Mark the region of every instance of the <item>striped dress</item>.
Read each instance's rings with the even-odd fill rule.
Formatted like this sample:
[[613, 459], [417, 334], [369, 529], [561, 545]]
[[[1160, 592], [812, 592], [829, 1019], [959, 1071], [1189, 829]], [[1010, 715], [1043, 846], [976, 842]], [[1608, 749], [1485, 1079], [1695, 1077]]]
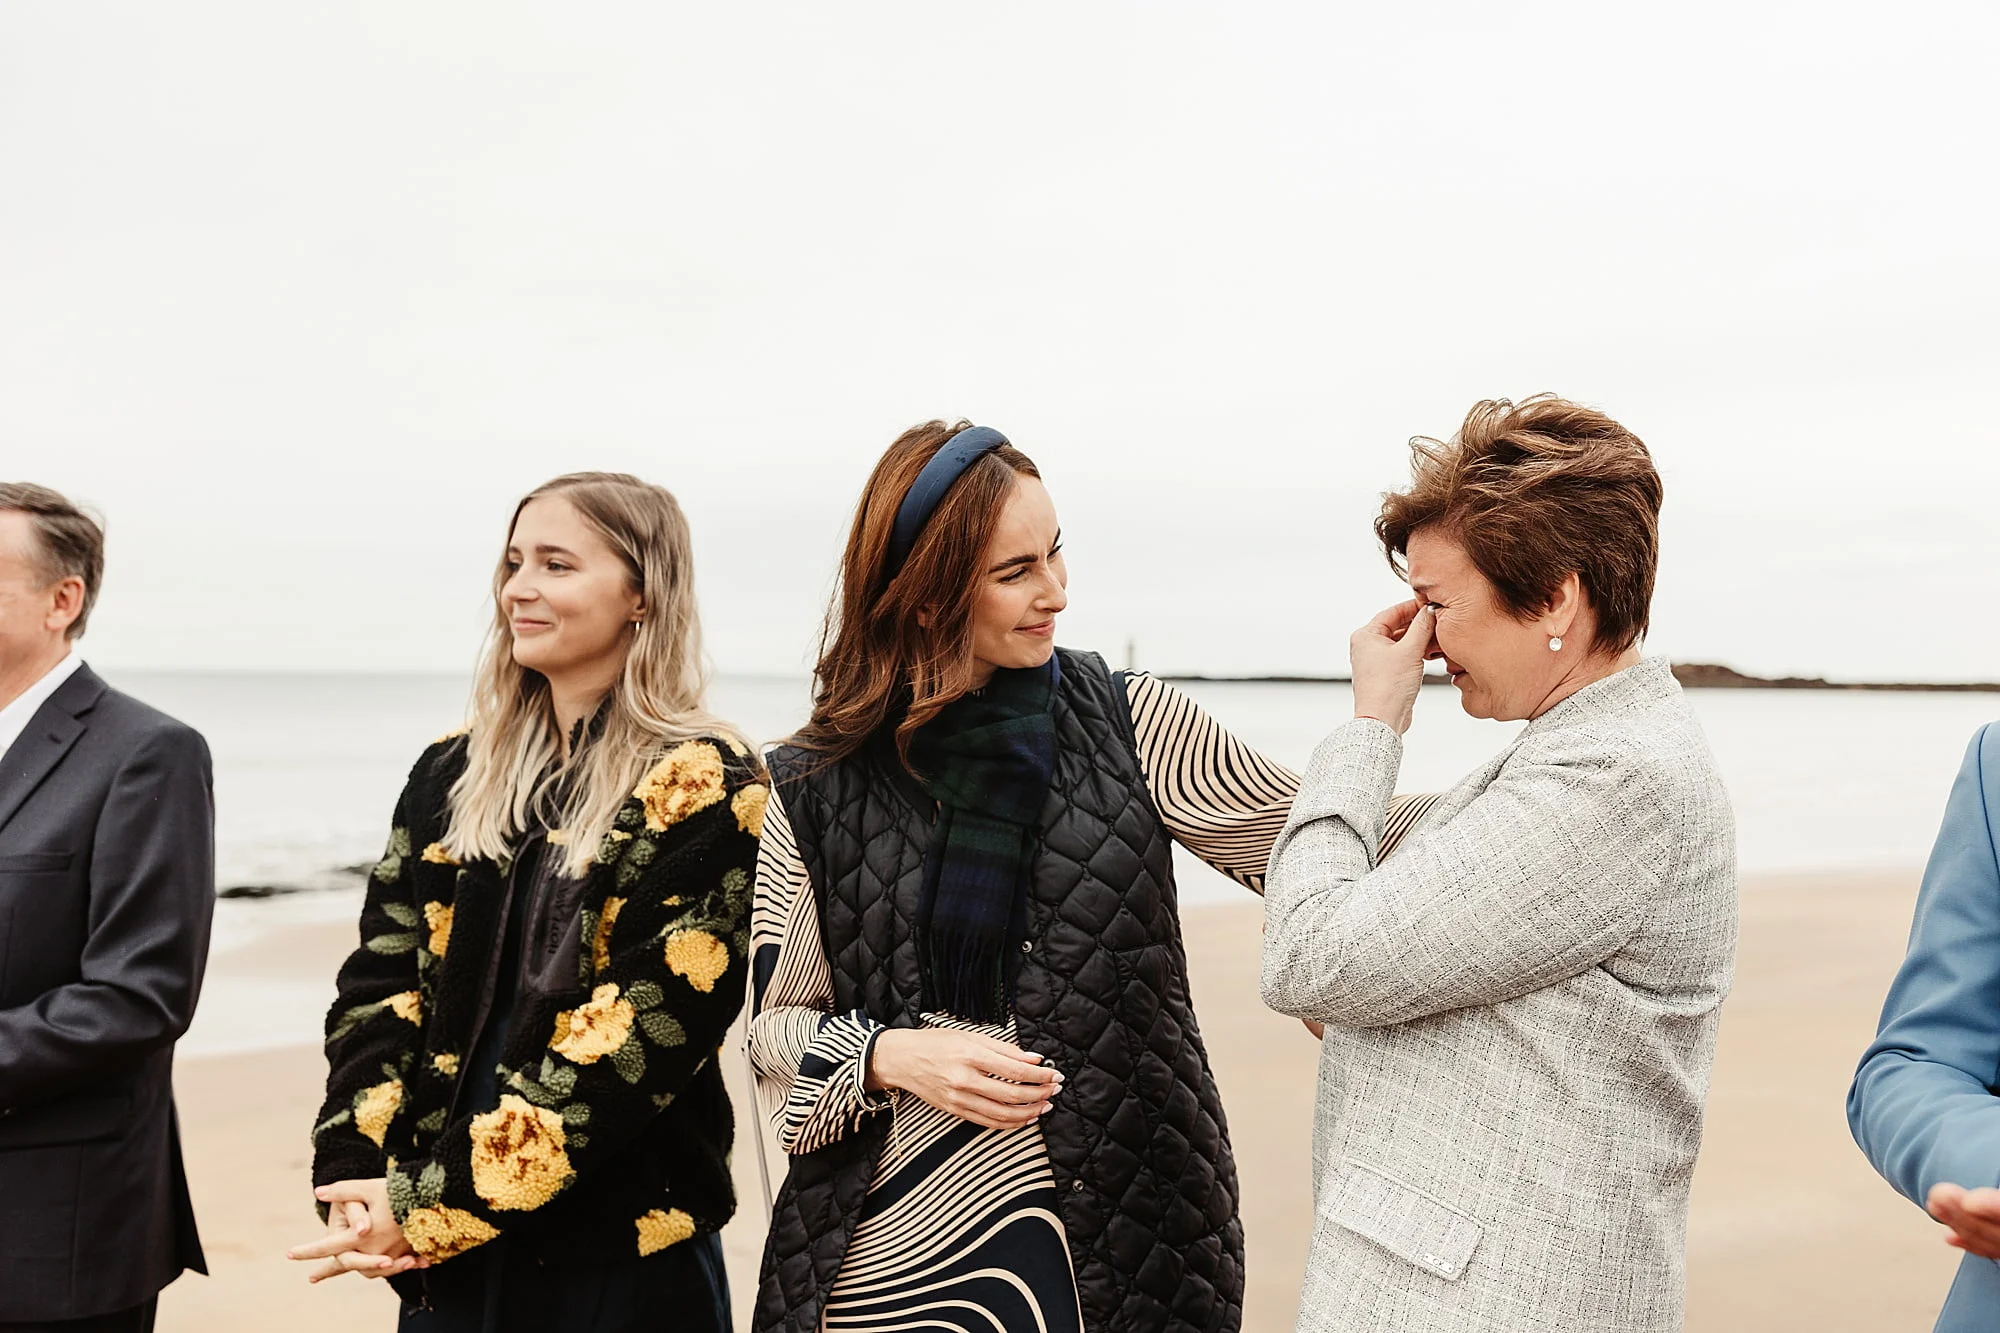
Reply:
[[[1039, 1124], [999, 1131], [973, 1125], [904, 1092], [870, 1093], [864, 1083], [869, 1047], [882, 1026], [861, 1012], [832, 1013], [833, 986], [806, 870], [775, 791], [763, 826], [752, 925], [754, 953], [776, 959], [748, 1032], [760, 1103], [786, 1152], [807, 1153], [852, 1132], [869, 1116], [892, 1116], [890, 1138], [821, 1321], [828, 1333], [895, 1328], [901, 1333], [1076, 1333], [1081, 1324], [1074, 1278]], [[1127, 676], [1128, 698], [1148, 789], [1170, 834], [1195, 855], [1253, 891], [1260, 892], [1268, 854], [1290, 811], [1299, 778], [1233, 739], [1182, 692], [1146, 674]], [[926, 1013], [924, 1026], [958, 1028], [1016, 1042], [1015, 1024], [977, 1025], [940, 1013]]]

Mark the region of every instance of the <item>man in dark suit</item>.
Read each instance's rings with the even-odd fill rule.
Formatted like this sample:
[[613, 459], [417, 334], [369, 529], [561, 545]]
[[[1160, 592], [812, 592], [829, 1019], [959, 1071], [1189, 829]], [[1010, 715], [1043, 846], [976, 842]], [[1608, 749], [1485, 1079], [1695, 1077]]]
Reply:
[[106, 686], [74, 653], [103, 575], [99, 526], [53, 491], [22, 483], [0, 483], [0, 1333], [144, 1333], [152, 1328], [158, 1291], [186, 1269], [205, 1270], [183, 1169], [171, 1085], [173, 1046], [192, 1018], [206, 955], [213, 905], [213, 817], [208, 749], [194, 730]]

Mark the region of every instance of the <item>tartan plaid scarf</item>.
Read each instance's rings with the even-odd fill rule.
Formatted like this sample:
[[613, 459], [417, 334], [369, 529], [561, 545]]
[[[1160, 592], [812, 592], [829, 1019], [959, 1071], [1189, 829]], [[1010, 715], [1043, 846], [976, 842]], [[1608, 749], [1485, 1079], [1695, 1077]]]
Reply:
[[1045, 667], [998, 670], [984, 691], [955, 700], [912, 738], [911, 753], [939, 807], [926, 857], [916, 929], [926, 1008], [975, 1022], [1002, 1023], [1012, 991], [1013, 967], [1025, 928], [1025, 892], [1036, 839], [1036, 828], [1054, 771], [1056, 746], [1052, 707], [1059, 671], [1053, 655]]

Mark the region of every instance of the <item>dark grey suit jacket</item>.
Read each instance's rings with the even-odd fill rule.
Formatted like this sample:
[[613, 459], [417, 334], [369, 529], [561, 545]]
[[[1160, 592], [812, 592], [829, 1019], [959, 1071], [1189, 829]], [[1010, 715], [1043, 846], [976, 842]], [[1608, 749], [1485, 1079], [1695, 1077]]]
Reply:
[[74, 1319], [124, 1309], [148, 1300], [186, 1268], [206, 1272], [184, 1174], [171, 1088], [172, 1047], [192, 1019], [207, 950], [214, 901], [211, 775], [207, 746], [196, 731], [109, 687], [87, 667], [80, 667], [41, 707], [0, 762], [0, 1323]]

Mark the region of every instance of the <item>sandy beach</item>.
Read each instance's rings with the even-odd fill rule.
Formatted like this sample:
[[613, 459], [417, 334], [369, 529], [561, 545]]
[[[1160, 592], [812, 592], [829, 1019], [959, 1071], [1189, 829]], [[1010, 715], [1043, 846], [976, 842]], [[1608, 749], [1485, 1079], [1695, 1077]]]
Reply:
[[[1903, 946], [1917, 879], [1915, 874], [1764, 877], [1745, 882], [1737, 984], [1724, 1016], [1690, 1226], [1687, 1328], [1693, 1333], [1810, 1329], [1820, 1333], [1918, 1333], [1931, 1327], [1957, 1260], [1934, 1225], [1880, 1182], [1851, 1143], [1843, 1117], [1844, 1090]], [[349, 1333], [392, 1327], [396, 1301], [380, 1284], [351, 1277], [309, 1288], [282, 1250], [316, 1233], [307, 1187], [307, 1130], [319, 1098], [323, 1064], [314, 1046], [180, 1061], [177, 1082], [191, 1181], [213, 1275], [184, 1277], [161, 1297], [162, 1333], [248, 1333], [282, 1323], [288, 1333]], [[1260, 908], [1252, 902], [1189, 910], [1187, 934], [1195, 1002], [1225, 1101], [1241, 1176], [1249, 1271], [1244, 1328], [1252, 1333], [1289, 1330], [1312, 1211], [1307, 1150], [1316, 1046], [1299, 1025], [1263, 1010], [1256, 993]], [[351, 926], [297, 927], [212, 961], [215, 975], [330, 978], [353, 940]], [[748, 1311], [764, 1223], [754, 1151], [741, 1128], [735, 1161], [743, 1207], [725, 1237], [740, 1328]], [[739, 1044], [726, 1053], [741, 1108], [746, 1106]]]

